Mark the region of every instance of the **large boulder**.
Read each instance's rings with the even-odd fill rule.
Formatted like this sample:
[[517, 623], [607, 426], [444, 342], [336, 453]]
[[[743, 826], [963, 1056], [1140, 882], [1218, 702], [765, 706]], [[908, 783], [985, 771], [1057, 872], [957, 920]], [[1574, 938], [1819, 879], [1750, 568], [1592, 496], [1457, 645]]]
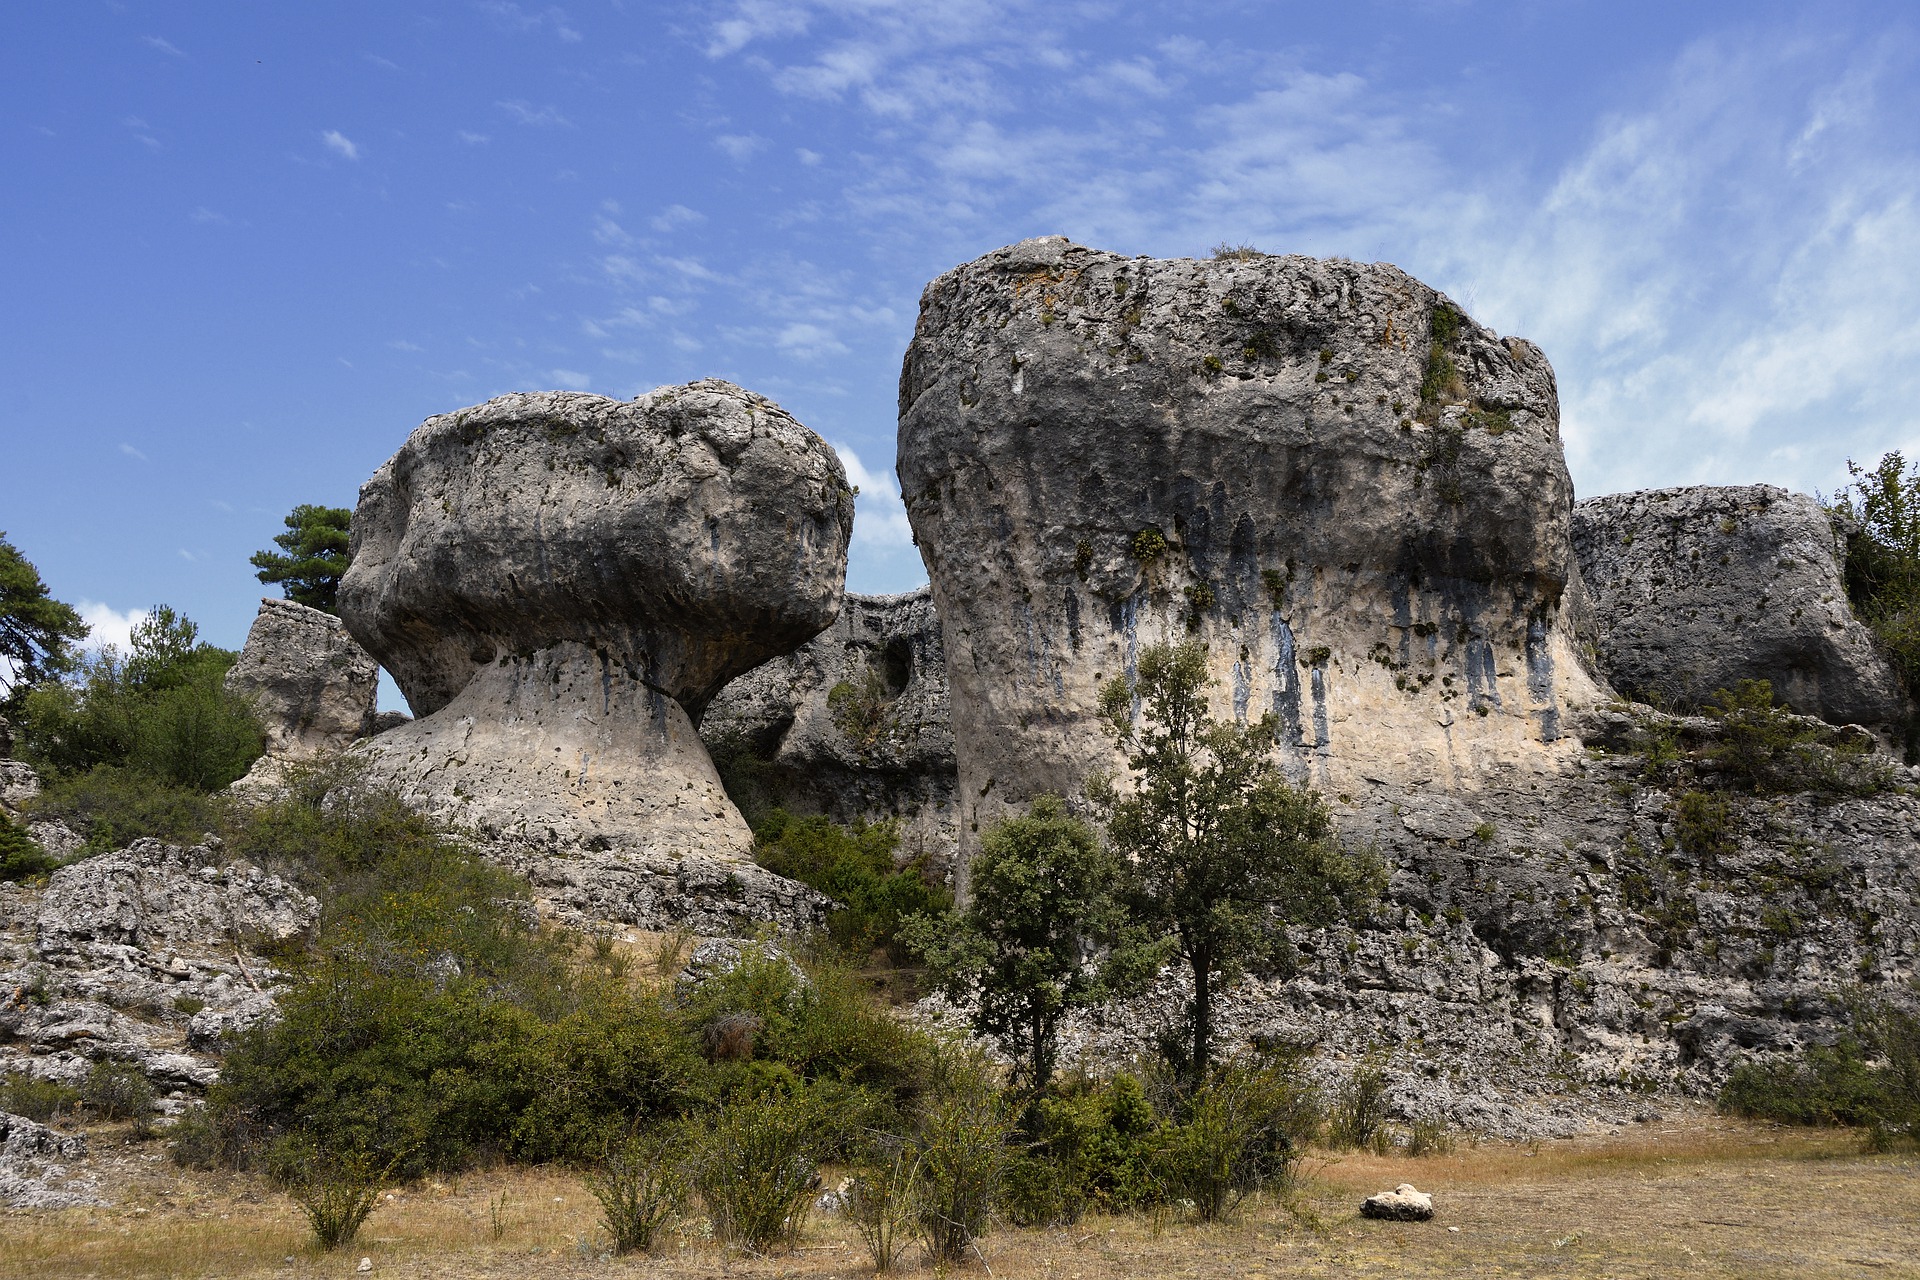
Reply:
[[944, 650], [929, 588], [902, 594], [875, 596], [849, 594], [835, 624], [792, 653], [772, 659], [728, 684], [707, 708], [700, 730], [736, 797], [749, 807], [780, 805], [794, 812], [824, 813], [838, 821], [898, 821], [901, 831], [900, 855], [948, 865], [957, 846], [954, 751]]
[[900, 382], [899, 470], [905, 502], [946, 631], [964, 853], [981, 823], [1045, 790], [1071, 794], [1118, 760], [1095, 714], [1101, 683], [1131, 670], [1142, 645], [1194, 635], [1209, 645], [1218, 714], [1277, 717], [1279, 752], [1297, 774], [1334, 789], [1375, 777], [1470, 786], [1492, 766], [1559, 769], [1578, 747], [1564, 737], [1565, 714], [1605, 693], [1578, 660], [1581, 596], [1568, 538], [1572, 492], [1561, 449], [1554, 375], [1537, 347], [1480, 328], [1442, 295], [1389, 265], [1250, 255], [1198, 261], [1128, 258], [1045, 237], [999, 250], [942, 276], [927, 288]]
[[1843, 579], [1844, 545], [1817, 499], [1769, 485], [1679, 487], [1583, 499], [1574, 508], [1573, 542], [1596, 616], [1598, 665], [1619, 692], [1639, 700], [1686, 709], [1748, 678], [1769, 680], [1778, 696], [1794, 710], [1833, 722], [1888, 728], [1903, 726], [1911, 710], [1898, 678], [1850, 609]]
[[302, 758], [343, 749], [373, 730], [379, 668], [373, 658], [348, 634], [339, 617], [287, 600], [264, 598], [240, 655], [226, 677], [226, 688], [251, 699], [261, 718], [270, 756]]
[[839, 609], [854, 501], [833, 450], [772, 402], [717, 379], [653, 391], [629, 403], [577, 393], [514, 394], [427, 420], [363, 487], [353, 522], [353, 561], [339, 588], [339, 610], [351, 633], [389, 670], [420, 719], [385, 732], [364, 747], [374, 776], [395, 782], [410, 799], [497, 841], [559, 854], [633, 849], [657, 858], [693, 853], [736, 859], [750, 848], [750, 832], [725, 793], [693, 726], [708, 701], [729, 679], [805, 642], [833, 621]]

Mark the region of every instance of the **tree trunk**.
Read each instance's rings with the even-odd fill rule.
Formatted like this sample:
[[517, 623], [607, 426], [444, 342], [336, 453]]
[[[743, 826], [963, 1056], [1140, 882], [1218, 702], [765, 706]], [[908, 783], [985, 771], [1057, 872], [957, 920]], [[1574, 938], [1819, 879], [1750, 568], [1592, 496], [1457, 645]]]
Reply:
[[1193, 1037], [1190, 1087], [1197, 1090], [1205, 1080], [1210, 1054], [1211, 1028], [1211, 971], [1210, 954], [1196, 951], [1191, 962], [1194, 980], [1194, 1000], [1192, 1022]]

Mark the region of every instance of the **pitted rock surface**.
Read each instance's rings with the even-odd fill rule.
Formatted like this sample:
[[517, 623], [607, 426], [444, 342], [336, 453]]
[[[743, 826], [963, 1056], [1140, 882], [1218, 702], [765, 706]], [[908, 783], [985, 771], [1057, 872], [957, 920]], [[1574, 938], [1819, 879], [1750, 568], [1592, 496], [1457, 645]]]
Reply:
[[793, 812], [825, 814], [839, 822], [896, 820], [901, 826], [901, 858], [923, 858], [936, 867], [950, 865], [958, 842], [955, 770], [945, 655], [929, 588], [883, 597], [849, 594], [835, 624], [793, 653], [773, 659], [729, 683], [706, 709], [700, 733], [745, 808], [781, 806]]
[[1195, 634], [1209, 645], [1219, 715], [1277, 715], [1283, 754], [1297, 775], [1337, 788], [1371, 772], [1470, 788], [1486, 761], [1571, 757], [1564, 717], [1605, 694], [1576, 657], [1583, 599], [1567, 538], [1572, 495], [1560, 444], [1554, 375], [1537, 347], [1480, 328], [1441, 295], [1393, 267], [1291, 257], [1171, 261], [1125, 258], [1048, 237], [998, 250], [929, 284], [900, 381], [899, 469], [903, 494], [945, 628], [965, 858], [979, 826], [1045, 790], [1071, 794], [1118, 760], [1094, 713], [1101, 682], [1129, 671], [1142, 645]]
[[1716, 691], [1749, 679], [1768, 679], [1780, 699], [1797, 711], [1836, 723], [1853, 723], [1889, 730], [1903, 728], [1912, 711], [1898, 678], [1850, 609], [1843, 579], [1845, 548], [1817, 499], [1768, 485], [1656, 489], [1585, 499], [1574, 508], [1573, 542], [1596, 615], [1598, 665], [1621, 694], [1675, 707], [1698, 706]]
[[133, 1064], [154, 1084], [163, 1114], [176, 1114], [215, 1079], [223, 1035], [273, 1015], [275, 984], [285, 979], [256, 949], [291, 938], [316, 923], [320, 908], [313, 898], [248, 864], [229, 860], [216, 845], [182, 848], [144, 839], [121, 851], [62, 866], [43, 887], [0, 883], [0, 1074], [14, 1071], [79, 1086], [95, 1062], [110, 1060]]
[[91, 1177], [73, 1176], [67, 1166], [86, 1157], [87, 1140], [81, 1135], [65, 1135], [25, 1117], [0, 1110], [0, 1209], [53, 1209], [104, 1204]]
[[750, 849], [750, 832], [724, 791], [693, 725], [708, 701], [731, 678], [806, 641], [832, 622], [839, 608], [854, 503], [833, 450], [769, 400], [712, 379], [654, 391], [630, 403], [576, 393], [517, 394], [426, 421], [363, 488], [353, 524], [353, 561], [340, 586], [339, 609], [350, 631], [392, 673], [420, 719], [388, 730], [364, 746], [374, 775], [395, 781], [410, 800], [461, 825], [492, 846], [563, 858], [584, 852], [625, 856], [650, 877], [684, 853], [737, 861]]
[[340, 620], [326, 612], [286, 600], [264, 599], [240, 655], [225, 679], [227, 689], [250, 698], [260, 715], [270, 755], [300, 759], [343, 749], [373, 729], [379, 665], [347, 632]]

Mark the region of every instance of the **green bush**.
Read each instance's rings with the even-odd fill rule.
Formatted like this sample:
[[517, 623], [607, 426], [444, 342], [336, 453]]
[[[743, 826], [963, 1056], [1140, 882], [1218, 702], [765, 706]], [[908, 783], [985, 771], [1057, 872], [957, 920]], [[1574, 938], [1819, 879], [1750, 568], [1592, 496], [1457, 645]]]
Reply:
[[102, 764], [84, 772], [56, 779], [34, 802], [35, 815], [58, 819], [86, 837], [83, 853], [97, 853], [123, 847], [137, 838], [152, 837], [176, 844], [198, 844], [208, 832], [221, 830], [229, 808], [226, 797], [176, 785], [131, 767]]
[[1865, 1127], [1880, 1135], [1920, 1135], [1920, 1016], [1886, 999], [1863, 998], [1852, 1001], [1853, 1031], [1830, 1046], [1811, 1046], [1797, 1057], [1743, 1063], [1734, 1070], [1719, 1095], [1719, 1109], [1731, 1114], [1805, 1125], [1843, 1125]]
[[819, 890], [841, 904], [828, 918], [829, 937], [846, 953], [863, 958], [876, 947], [895, 948], [895, 936], [903, 918], [918, 913], [938, 913], [951, 906], [951, 892], [932, 880], [923, 861], [897, 867], [894, 856], [899, 837], [896, 823], [869, 824], [860, 819], [848, 828], [821, 816], [796, 816], [775, 808], [756, 827], [755, 859], [765, 868]]
[[1386, 1139], [1386, 1122], [1385, 1073], [1376, 1065], [1368, 1061], [1348, 1075], [1338, 1087], [1328, 1119], [1328, 1138], [1331, 1145], [1340, 1149], [1379, 1150]]
[[350, 1245], [378, 1202], [379, 1193], [392, 1169], [364, 1151], [330, 1149], [290, 1140], [277, 1148], [272, 1170], [306, 1217], [319, 1248], [330, 1252]]
[[602, 1161], [584, 1175], [585, 1184], [602, 1206], [603, 1222], [612, 1237], [615, 1254], [652, 1253], [659, 1236], [683, 1208], [688, 1186], [681, 1155], [666, 1137], [656, 1134], [631, 1138], [613, 1147]]
[[0, 881], [19, 881], [49, 873], [58, 865], [25, 830], [5, 815], [0, 813]]
[[898, 1259], [919, 1213], [917, 1193], [920, 1171], [917, 1151], [909, 1144], [891, 1135], [872, 1145], [853, 1178], [845, 1198], [844, 1211], [866, 1245], [878, 1273], [890, 1272]]
[[132, 1121], [137, 1136], [147, 1136], [151, 1130], [151, 1122], [157, 1111], [154, 1088], [137, 1065], [102, 1059], [92, 1065], [79, 1090], [81, 1100], [104, 1120], [126, 1119]]
[[81, 1104], [81, 1093], [72, 1087], [56, 1081], [44, 1080], [22, 1073], [13, 1072], [0, 1077], [0, 1110], [44, 1123], [71, 1112]]
[[1118, 1213], [1155, 1203], [1164, 1198], [1160, 1152], [1161, 1124], [1137, 1078], [1123, 1072], [1104, 1082], [1078, 1076], [1030, 1104], [1021, 1124], [1022, 1151], [1009, 1168], [1003, 1189], [1003, 1208], [1012, 1220], [1022, 1225], [1051, 1225], [1072, 1222], [1089, 1209]]
[[1190, 1202], [1198, 1219], [1207, 1223], [1231, 1216], [1245, 1196], [1260, 1189], [1289, 1190], [1296, 1186], [1303, 1149], [1319, 1128], [1323, 1111], [1318, 1089], [1304, 1075], [1297, 1060], [1285, 1059], [1261, 1065], [1232, 1064], [1218, 1070], [1184, 1103], [1178, 1123], [1166, 1125], [1161, 1136], [1160, 1165], [1168, 1196]]
[[920, 1172], [919, 1227], [935, 1265], [954, 1264], [964, 1259], [987, 1222], [1010, 1155], [1007, 1141], [1015, 1126], [1012, 1111], [978, 1059], [957, 1058], [943, 1064], [942, 1079], [925, 1103], [915, 1136]]
[[770, 1091], [755, 1097], [738, 1098], [706, 1120], [694, 1136], [693, 1177], [720, 1239], [758, 1251], [796, 1240], [811, 1203], [828, 1117], [820, 1099], [804, 1090], [789, 1093]]

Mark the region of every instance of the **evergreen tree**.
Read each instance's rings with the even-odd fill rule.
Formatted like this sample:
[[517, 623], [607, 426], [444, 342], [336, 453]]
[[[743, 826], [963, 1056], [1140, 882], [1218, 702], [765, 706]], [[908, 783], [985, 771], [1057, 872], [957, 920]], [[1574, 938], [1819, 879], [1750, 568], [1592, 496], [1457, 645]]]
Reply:
[[331, 613], [335, 612], [338, 584], [349, 563], [349, 530], [352, 513], [349, 509], [303, 504], [295, 507], [284, 521], [288, 531], [273, 537], [281, 552], [262, 550], [250, 557], [261, 583], [280, 584], [286, 599]]
[[0, 710], [17, 707], [26, 690], [33, 684], [71, 670], [75, 660], [73, 645], [87, 636], [89, 629], [72, 607], [51, 598], [36, 568], [0, 533], [0, 693]]

